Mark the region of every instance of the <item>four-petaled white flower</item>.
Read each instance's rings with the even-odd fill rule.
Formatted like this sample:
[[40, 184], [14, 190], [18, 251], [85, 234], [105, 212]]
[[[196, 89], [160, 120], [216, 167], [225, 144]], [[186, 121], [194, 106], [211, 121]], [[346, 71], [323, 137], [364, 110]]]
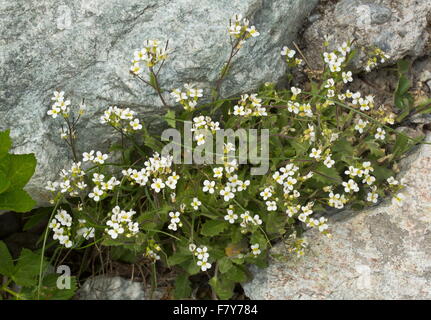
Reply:
[[213, 181], [205, 180], [203, 183], [204, 187], [203, 188], [203, 192], [207, 192], [211, 194], [213, 194], [214, 193], [215, 181]]
[[198, 210], [200, 205], [202, 204], [200, 200], [199, 202], [199, 199], [195, 197], [191, 203], [191, 207], [192, 206], [194, 210]]
[[386, 134], [385, 130], [384, 130], [381, 128], [377, 128], [377, 133], [376, 131], [375, 138], [377, 139], [384, 140], [385, 138], [385, 134]]
[[251, 245], [251, 248], [253, 255], [258, 256], [261, 252], [262, 251], [258, 248], [260, 247], [258, 243], [255, 243], [257, 244]]

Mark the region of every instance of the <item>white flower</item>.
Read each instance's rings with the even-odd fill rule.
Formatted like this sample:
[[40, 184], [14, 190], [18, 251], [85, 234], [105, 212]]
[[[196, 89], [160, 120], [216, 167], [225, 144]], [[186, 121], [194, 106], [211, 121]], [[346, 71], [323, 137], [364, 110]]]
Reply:
[[93, 192], [92, 192], [88, 195], [90, 199], [91, 197], [95, 202], [96, 200], [96, 202], [100, 200], [100, 196], [101, 198], [104, 194], [104, 192], [103, 191], [99, 189], [100, 188], [96, 186], [95, 188], [94, 186]]
[[314, 148], [312, 148], [312, 151], [309, 156], [312, 158], [315, 158], [317, 161], [320, 160], [321, 156], [322, 150]]
[[151, 184], [151, 188], [157, 193], [159, 193], [165, 186], [165, 185], [161, 179], [159, 178], [155, 179], [153, 179], [153, 183]]
[[242, 191], [246, 190], [249, 185], [250, 185], [250, 181], [249, 180], [241, 181], [239, 180], [237, 184], [237, 187], [238, 191]]
[[297, 51], [293, 50], [290, 49], [286, 46], [284, 46], [281, 51], [281, 55], [284, 56], [286, 56], [291, 59], [292, 58], [295, 56], [296, 52]]
[[261, 192], [260, 195], [263, 199], [264, 200], [266, 200], [272, 196], [272, 189], [269, 188], [265, 188], [264, 191]]
[[205, 180], [203, 183], [204, 187], [203, 188], [203, 192], [209, 192], [211, 194], [215, 193], [214, 192], [215, 181], [213, 181]]
[[260, 225], [262, 224], [262, 220], [260, 219], [259, 215], [255, 215], [252, 219], [252, 222], [256, 225]]
[[208, 248], [204, 246], [205, 247], [200, 247], [196, 249], [196, 255], [199, 260], [207, 261], [208, 257], [209, 259]]
[[351, 191], [355, 192], [359, 192], [359, 188], [357, 184], [354, 180], [351, 179], [347, 182], [342, 182], [342, 186], [344, 187], [345, 192], [351, 192]]
[[235, 197], [235, 194], [230, 190], [232, 190], [231, 187], [227, 186], [224, 189], [220, 190], [220, 195], [224, 197], [224, 201], [226, 201], [226, 202]]
[[52, 109], [48, 110], [47, 113], [48, 115], [53, 116], [51, 117], [55, 119], [60, 113], [61, 111], [61, 109], [55, 106], [53, 106]]
[[277, 205], [275, 201], [266, 201], [267, 210], [270, 211], [276, 211], [277, 209]]
[[200, 260], [197, 263], [198, 266], [200, 266], [202, 271], [205, 271], [211, 268], [212, 266], [211, 264], [206, 261]]
[[360, 133], [362, 134], [364, 129], [368, 124], [370, 122], [366, 121], [365, 121], [361, 119], [359, 119], [356, 124], [355, 126], [355, 130], [356, 130]]
[[83, 162], [92, 161], [94, 160], [94, 150], [91, 150], [89, 153], [85, 152], [83, 154]]
[[227, 210], [228, 214], [224, 216], [224, 219], [230, 223], [232, 224], [238, 219], [238, 215], [234, 214], [233, 210], [231, 209], [229, 209]]
[[324, 161], [324, 165], [329, 168], [331, 168], [335, 163], [335, 161], [331, 159], [331, 155], [328, 155]]
[[391, 185], [398, 185], [399, 183], [393, 176], [389, 178], [388, 177], [387, 182]]
[[300, 89], [295, 87], [291, 87], [291, 90], [294, 96], [300, 95], [299, 94], [303, 91]]
[[251, 248], [253, 255], [257, 256], [258, 255], [262, 252], [261, 251], [259, 248], [259, 244], [257, 243], [253, 245], [251, 245]]
[[54, 91], [54, 96], [50, 99], [56, 102], [59, 102], [64, 100], [64, 91], [58, 92], [60, 91]]
[[402, 206], [404, 199], [405, 201], [405, 196], [401, 193], [399, 193], [393, 197], [392, 200], [392, 204], [395, 205]]
[[191, 205], [194, 209], [194, 210], [198, 210], [200, 205], [203, 204], [197, 199], [199, 198], [193, 198], [193, 202], [192, 200]]
[[365, 177], [366, 178], [362, 180], [362, 183], [366, 184], [371, 185], [376, 181], [376, 178], [374, 176], [368, 175]]
[[57, 182], [48, 181], [46, 186], [45, 189], [49, 191], [55, 192], [57, 189], [59, 185], [59, 183]]
[[385, 130], [384, 130], [381, 128], [377, 128], [377, 133], [376, 131], [375, 138], [377, 139], [384, 140], [385, 138], [385, 134], [386, 134]]
[[223, 173], [223, 167], [218, 167], [213, 169], [214, 174], [214, 178], [221, 178]]
[[103, 154], [99, 151], [97, 151], [93, 161], [95, 163], [104, 164], [105, 160], [109, 159], [107, 154]]
[[347, 72], [342, 72], [343, 83], [344, 82], [346, 85], [349, 82], [353, 82], [352, 73], [353, 72], [349, 71]]
[[368, 202], [377, 203], [378, 199], [378, 194], [374, 192], [369, 192], [367, 195], [367, 200]]
[[142, 125], [140, 124], [139, 119], [135, 118], [137, 119], [135, 119], [129, 123], [133, 130], [138, 130], [142, 129]]
[[252, 26], [246, 29], [246, 30], [252, 37], [256, 37], [260, 35], [260, 33], [256, 30], [255, 26]]
[[175, 223], [176, 224], [180, 222], [180, 212], [176, 211], [178, 212], [169, 212], [169, 216], [171, 217], [171, 223]]

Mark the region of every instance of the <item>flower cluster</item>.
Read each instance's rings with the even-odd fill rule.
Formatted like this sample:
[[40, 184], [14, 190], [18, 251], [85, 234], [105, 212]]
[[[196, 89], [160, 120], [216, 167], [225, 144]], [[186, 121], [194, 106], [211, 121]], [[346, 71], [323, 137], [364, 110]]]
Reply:
[[336, 51], [330, 52], [331, 53], [326, 52], [323, 54], [324, 58], [324, 62], [328, 65], [329, 69], [332, 73], [340, 72], [343, 64], [346, 60], [346, 58], [348, 54], [351, 50], [350, 46], [351, 45], [346, 42], [344, 42]]
[[147, 257], [153, 261], [161, 260], [160, 259], [160, 255], [157, 253], [160, 252], [162, 250], [160, 246], [153, 240], [149, 240], [144, 256]]
[[289, 245], [289, 252], [293, 252], [297, 254], [297, 257], [301, 257], [305, 254], [305, 250], [308, 246], [308, 242], [306, 238], [299, 238], [296, 231], [295, 231], [291, 234], [290, 234], [287, 240], [287, 244]]
[[47, 113], [47, 114], [51, 116], [55, 119], [59, 115], [66, 117], [68, 116], [70, 111], [70, 107], [69, 107], [71, 103], [70, 100], [65, 100], [64, 93], [63, 91], [59, 92], [58, 91], [54, 91], [54, 96], [50, 99], [54, 101], [54, 102], [51, 108]]
[[369, 72], [378, 66], [379, 63], [383, 64], [384, 63], [389, 59], [390, 59], [390, 56], [385, 53], [384, 51], [379, 48], [375, 48], [372, 52], [371, 55], [367, 61], [366, 64], [365, 70], [368, 72]]
[[246, 117], [253, 116], [267, 116], [267, 112], [265, 108], [261, 106], [262, 99], [257, 98], [257, 94], [253, 94], [249, 95], [247, 94], [243, 94], [245, 95], [241, 95], [241, 99], [238, 101], [237, 105], [234, 106], [233, 113], [236, 116], [242, 116]]
[[57, 213], [50, 223], [48, 227], [54, 231], [53, 240], [58, 240], [60, 244], [65, 246], [67, 248], [71, 248], [73, 244], [70, 238], [71, 238], [72, 217], [63, 209], [58, 209]]
[[115, 129], [120, 130], [124, 133], [126, 133], [135, 131], [143, 129], [138, 118], [135, 118], [136, 113], [128, 108], [121, 108], [114, 106], [110, 106], [103, 114], [100, 119], [100, 124], [108, 124], [115, 128]]
[[295, 67], [300, 66], [303, 62], [303, 60], [299, 58], [295, 58], [296, 52], [296, 51], [291, 49], [286, 46], [284, 46], [281, 51], [281, 56], [285, 57], [287, 63], [289, 67]]
[[141, 186], [145, 186], [149, 181], [153, 181], [150, 185], [151, 189], [158, 193], [167, 186], [174, 191], [176, 189], [176, 185], [180, 177], [172, 170], [173, 158], [172, 156], [166, 156], [168, 157], [160, 156], [157, 152], [144, 163], [144, 167], [140, 170], [130, 168], [122, 171], [123, 176], [124, 176], [133, 184], [137, 184]]
[[205, 144], [207, 136], [210, 134], [214, 134], [217, 130], [220, 130], [219, 123], [220, 122], [216, 122], [212, 121], [211, 117], [207, 116], [199, 116], [193, 118], [193, 125], [191, 130], [193, 133], [193, 137], [194, 139], [197, 143], [197, 145], [201, 145]]
[[203, 91], [204, 90], [200, 89], [193, 88], [193, 86], [189, 84], [185, 84], [184, 87], [186, 89], [184, 92], [179, 89], [176, 89], [171, 92], [171, 96], [173, 96], [176, 102], [178, 102], [183, 106], [185, 110], [190, 111], [194, 110], [197, 104], [199, 97], [200, 99], [203, 95]]
[[83, 155], [83, 162], [91, 162], [95, 164], [104, 164], [106, 160], [107, 160], [109, 156], [107, 154], [103, 154], [103, 153], [99, 151], [95, 152], [96, 151], [92, 150], [89, 152], [84, 152]]
[[108, 235], [113, 239], [117, 239], [119, 235], [123, 235], [129, 238], [135, 236], [139, 231], [139, 225], [137, 222], [133, 222], [132, 219], [136, 212], [133, 210], [126, 211], [121, 209], [119, 206], [115, 206], [112, 210], [112, 212], [106, 224], [108, 226], [105, 230]]
[[63, 194], [68, 194], [72, 197], [78, 196], [80, 191], [84, 190], [88, 186], [85, 182], [85, 173], [81, 166], [81, 162], [73, 163], [69, 170], [62, 169], [60, 173], [60, 177], [62, 178], [60, 182], [56, 182], [48, 181], [45, 188], [50, 191], [56, 194], [59, 190]]
[[120, 184], [120, 180], [119, 182], [116, 177], [111, 177], [109, 180], [105, 181], [105, 176], [102, 174], [94, 173], [93, 176], [92, 181], [94, 184], [93, 190], [87, 196], [97, 202], [101, 200], [108, 192], [114, 190], [114, 188]]
[[256, 30], [255, 26], [249, 26], [249, 20], [245, 18], [243, 18], [241, 14], [235, 14], [230, 21], [230, 25], [228, 31], [231, 36], [237, 39], [240, 39], [241, 42], [251, 37], [256, 37], [260, 35], [260, 33]]
[[135, 51], [134, 56], [130, 70], [132, 73], [137, 75], [142, 73], [143, 69], [140, 63], [144, 63], [149, 69], [153, 67], [159, 63], [167, 59], [168, 55], [166, 49], [160, 46], [161, 41], [157, 40], [146, 40], [142, 49]]
[[180, 217], [181, 213], [177, 211], [175, 212], [169, 212], [169, 217], [171, 218], [170, 223], [168, 227], [168, 229], [172, 230], [173, 231], [177, 231], [178, 229], [178, 227], [182, 227], [183, 224], [182, 223], [180, 220]]
[[197, 248], [195, 244], [189, 244], [189, 249], [197, 258], [198, 259], [197, 264], [201, 269], [202, 271], [206, 271], [212, 267], [211, 263], [208, 262], [209, 255], [207, 246], [198, 247]]
[[386, 182], [389, 186], [389, 188], [393, 195], [392, 202], [392, 204], [400, 206], [402, 206], [403, 202], [404, 202], [405, 198], [404, 194], [400, 193], [399, 191], [403, 189], [404, 187], [401, 180], [401, 182], [397, 180], [393, 177], [389, 177]]

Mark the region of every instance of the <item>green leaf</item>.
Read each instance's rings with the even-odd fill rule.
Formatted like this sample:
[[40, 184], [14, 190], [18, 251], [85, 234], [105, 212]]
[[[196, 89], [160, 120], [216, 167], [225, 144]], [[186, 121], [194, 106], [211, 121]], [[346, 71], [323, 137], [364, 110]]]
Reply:
[[169, 109], [166, 114], [164, 118], [167, 123], [170, 127], [174, 128], [176, 127], [176, 123], [175, 116], [176, 118], [175, 111], [171, 109]]
[[6, 245], [3, 241], [0, 241], [0, 274], [10, 277], [12, 276], [14, 268], [14, 266], [12, 258]]
[[337, 140], [332, 148], [332, 151], [335, 153], [341, 153], [345, 155], [352, 155], [354, 151], [354, 149], [350, 142], [348, 142], [345, 138], [341, 138]]
[[34, 173], [36, 165], [36, 159], [34, 154], [24, 154], [22, 155], [9, 155], [10, 159], [10, 164], [9, 168], [8, 177], [11, 183], [9, 190], [14, 190], [22, 188], [26, 185]]
[[222, 279], [219, 277], [214, 276], [214, 277], [209, 280], [209, 284], [210, 284], [212, 288], [220, 299], [225, 300], [229, 299], [232, 297], [235, 284], [235, 282], [227, 280], [228, 279]]
[[385, 150], [384, 149], [380, 147], [380, 145], [373, 140], [367, 140], [369, 141], [365, 141], [366, 146], [368, 147], [372, 155], [373, 155], [380, 158], [381, 156], [382, 158], [385, 154]]
[[397, 62], [398, 73], [401, 74], [407, 74], [409, 72], [411, 64], [408, 60], [401, 60]]
[[289, 142], [294, 149], [295, 149], [297, 157], [298, 156], [302, 155], [308, 150], [308, 146], [304, 143], [299, 142], [294, 139], [290, 139]]
[[175, 282], [174, 298], [177, 299], [182, 299], [190, 297], [192, 291], [190, 282], [189, 277], [187, 274], [183, 273], [179, 275], [178, 275]]
[[33, 209], [36, 203], [25, 190], [16, 190], [14, 191], [8, 191], [0, 194], [0, 210], [7, 210], [17, 212], [27, 212]]
[[39, 254], [34, 253], [30, 250], [23, 248], [21, 254], [15, 267], [14, 273], [12, 276], [12, 278], [16, 284], [23, 286], [35, 286], [37, 282], [37, 278], [39, 274], [41, 258]]
[[394, 159], [399, 159], [397, 158], [408, 151], [410, 147], [409, 143], [409, 139], [406, 136], [402, 135], [397, 135], [393, 152]]
[[381, 182], [394, 175], [394, 172], [391, 170], [387, 168], [381, 166], [373, 165], [374, 170], [373, 173], [373, 174], [378, 182]]
[[398, 85], [396, 93], [397, 95], [402, 96], [407, 93], [411, 86], [411, 84], [409, 80], [405, 75], [401, 75], [399, 79]]
[[137, 255], [131, 250], [124, 248], [116, 246], [116, 247], [111, 248], [111, 259], [131, 264], [135, 263], [137, 259]]
[[0, 158], [4, 157], [8, 152], [12, 146], [12, 141], [10, 137], [10, 130], [8, 130], [0, 132]]
[[2, 169], [0, 169], [0, 194], [6, 191], [10, 186], [10, 182], [7, 177], [5, 173], [4, 173]]
[[191, 253], [186, 253], [181, 251], [177, 251], [179, 252], [176, 252], [168, 258], [168, 261], [169, 265], [176, 265], [184, 262], [190, 259], [194, 260], [193, 259], [191, 255]]
[[221, 233], [229, 226], [225, 221], [219, 220], [208, 220], [208, 221], [204, 223], [201, 230], [201, 234], [207, 236], [215, 236]]
[[225, 273], [229, 271], [233, 266], [233, 264], [231, 260], [227, 257], [224, 257], [218, 261], [219, 270], [221, 273]]
[[328, 184], [341, 183], [342, 179], [337, 170], [335, 167], [327, 168], [324, 164], [320, 163], [313, 172], [314, 172], [313, 179], [323, 183]]
[[229, 271], [229, 272], [224, 275], [225, 278], [233, 282], [242, 283], [247, 281], [248, 277], [245, 271], [245, 267], [244, 266], [234, 265]]
[[192, 259], [194, 258], [189, 257], [189, 260], [186, 261], [180, 264], [180, 265], [189, 275], [193, 275], [198, 274], [201, 270], [199, 266], [197, 265], [196, 260]]

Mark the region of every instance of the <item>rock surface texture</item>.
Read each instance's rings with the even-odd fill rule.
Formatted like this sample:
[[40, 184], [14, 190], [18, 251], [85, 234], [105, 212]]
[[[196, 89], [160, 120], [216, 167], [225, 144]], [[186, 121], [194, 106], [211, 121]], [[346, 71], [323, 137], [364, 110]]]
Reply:
[[[326, 36], [332, 45], [339, 45], [344, 41], [355, 39], [357, 47], [364, 46], [368, 47], [376, 46], [382, 49], [391, 57], [391, 61], [396, 61], [406, 56], [418, 57], [428, 53], [430, 48], [431, 14], [431, 1], [427, 0], [341, 0], [334, 6], [329, 5], [324, 13], [307, 28], [304, 37], [304, 41], [307, 48], [305, 50], [312, 65], [321, 66], [322, 39]], [[356, 66], [359, 67], [359, 59]]]
[[82, 287], [78, 291], [78, 296], [79, 300], [145, 300], [146, 296], [142, 284], [119, 277], [113, 277], [97, 276], [86, 281]]
[[232, 0], [202, 1], [195, 5], [189, 0], [79, 0], [75, 1], [39, 0], [0, 0], [0, 129], [11, 128], [16, 147], [14, 151], [20, 153], [35, 152], [39, 162], [36, 174], [27, 189], [39, 200], [47, 199], [42, 187], [47, 180], [53, 180], [69, 158], [69, 152], [59, 137], [59, 121], [54, 121], [46, 115], [54, 89], [63, 89], [74, 104], [78, 104], [84, 97], [90, 109], [80, 128], [79, 152], [100, 148], [105, 141], [112, 138], [107, 131], [98, 125], [97, 117], [108, 104], [132, 107], [143, 116], [157, 113], [161, 104], [157, 96], [129, 74], [130, 62], [136, 49], [141, 48], [146, 39], [168, 40], [172, 55], [165, 65], [160, 81], [163, 88], [171, 90], [191, 82], [208, 89], [218, 76], [219, 71], [229, 54], [229, 40], [227, 29], [230, 17], [237, 12], [248, 17], [262, 35], [258, 38], [249, 40], [238, 57], [231, 73], [222, 87], [223, 96], [236, 94], [254, 89], [265, 81], [274, 81], [284, 74], [284, 64], [279, 54], [282, 46], [288, 44], [294, 39], [304, 20], [316, 5], [319, 0]]
[[[332, 218], [333, 239], [329, 239], [313, 231], [308, 232], [310, 248], [307, 254], [301, 258], [288, 256], [282, 244], [274, 246], [273, 252], [285, 254], [288, 258], [287, 262], [273, 261], [266, 270], [254, 270], [255, 279], [244, 286], [245, 293], [252, 299], [431, 299], [431, 145], [422, 145], [419, 150], [402, 161], [402, 173], [399, 178], [404, 178], [406, 200], [403, 206], [399, 207], [388, 202], [357, 214], [346, 212]], [[431, 134], [428, 134], [427, 141], [431, 142]]]

